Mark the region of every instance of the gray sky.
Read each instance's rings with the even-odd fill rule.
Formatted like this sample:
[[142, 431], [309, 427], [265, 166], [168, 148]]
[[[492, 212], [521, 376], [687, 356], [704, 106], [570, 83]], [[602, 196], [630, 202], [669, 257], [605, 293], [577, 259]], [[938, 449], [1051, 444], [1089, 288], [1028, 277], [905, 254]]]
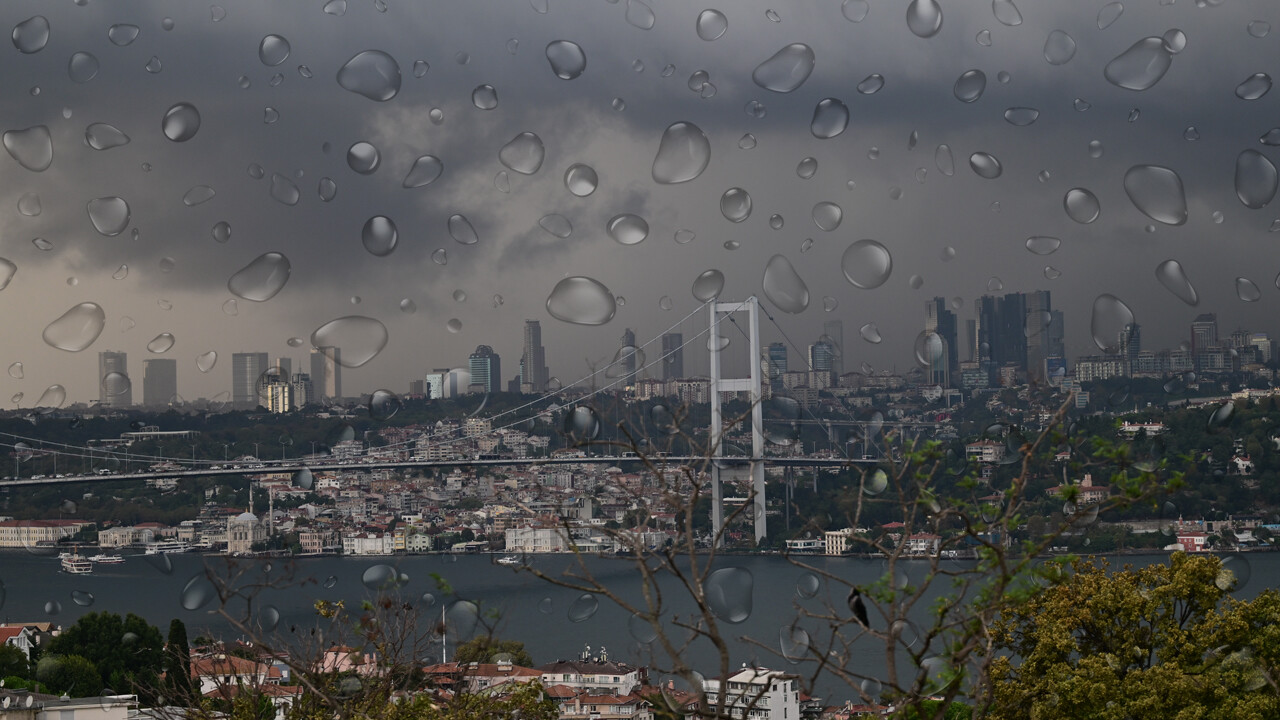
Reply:
[[[612, 357], [625, 327], [652, 338], [698, 306], [689, 288], [704, 269], [725, 272], [724, 300], [760, 294], [763, 268], [774, 253], [786, 256], [809, 288], [811, 305], [798, 315], [769, 309], [798, 346], [814, 341], [830, 318], [845, 322], [846, 367], [909, 368], [925, 301], [936, 295], [963, 298], [962, 321], [994, 275], [1008, 292], [1048, 289], [1066, 316], [1069, 355], [1092, 352], [1088, 321], [1095, 296], [1111, 292], [1132, 307], [1147, 347], [1176, 347], [1196, 313], [1217, 312], [1223, 333], [1240, 327], [1279, 334], [1275, 311], [1280, 234], [1269, 233], [1278, 205], [1250, 210], [1235, 195], [1236, 156], [1248, 148], [1280, 161], [1258, 138], [1280, 123], [1280, 92], [1242, 101], [1234, 90], [1252, 74], [1273, 71], [1280, 40], [1280, 6], [1270, 2], [1130, 2], [1112, 26], [1098, 29], [1099, 2], [1016, 1], [1024, 22], [1006, 27], [984, 2], [942, 2], [943, 28], [928, 40], [912, 34], [905, 21], [906, 3], [874, 3], [863, 22], [849, 22], [837, 2], [727, 4], [728, 31], [710, 43], [695, 34], [700, 6], [654, 0], [651, 30], [627, 23], [627, 3], [553, 1], [544, 15], [526, 2], [389, 2], [385, 14], [367, 0], [350, 0], [343, 16], [325, 14], [322, 2], [221, 2], [220, 22], [207, 3], [5, 2], [3, 27], [43, 14], [52, 29], [46, 47], [27, 55], [7, 43], [0, 72], [3, 131], [47, 125], [55, 154], [49, 169], [34, 173], [0, 153], [0, 254], [19, 268], [0, 298], [0, 364], [24, 363], [22, 380], [0, 372], [0, 398], [23, 392], [28, 407], [50, 383], [63, 384], [73, 401], [97, 398], [97, 351], [127, 350], [138, 401], [145, 358], [177, 358], [180, 394], [189, 400], [228, 391], [232, 352], [261, 351], [302, 360], [308, 348], [287, 345], [337, 317], [360, 314], [383, 322], [391, 335], [383, 353], [343, 378], [348, 394], [385, 386], [399, 393], [433, 367], [460, 366], [479, 343], [495, 347], [508, 378], [518, 371], [522, 321], [540, 318], [552, 373], [566, 383], [586, 373], [584, 358]], [[1178, 27], [1187, 41], [1162, 80], [1142, 92], [1106, 81], [1102, 68], [1135, 43]], [[1181, 226], [1161, 224], [1140, 213], [1124, 192], [1125, 172], [1135, 164], [1171, 167], [1184, 184], [1189, 219]], [[711, 139], [711, 164], [691, 183], [657, 185], [650, 173], [664, 128], [679, 121], [696, 123]], [[544, 305], [560, 278], [590, 276], [626, 300], [610, 323], [592, 328], [555, 320]], [[288, 284], [269, 302], [237, 301], [238, 315], [224, 313], [229, 277], [269, 250], [285, 254], [293, 268]], [[383, 50], [401, 66], [402, 89], [388, 102], [376, 102], [339, 86], [338, 68], [364, 50]], [[54, 349], [41, 340], [44, 328], [75, 304], [100, 303], [108, 319], [100, 338], [78, 354]], [[807, 43], [817, 58], [812, 76], [791, 93], [772, 93], [751, 81], [754, 68], [790, 43]], [[839, 271], [845, 248], [862, 238], [876, 239], [893, 253], [893, 275], [877, 290], [856, 289]], [[499, 149], [523, 131], [539, 135], [545, 160], [533, 176], [508, 171], [509, 193], [495, 188]], [[113, 238], [94, 231], [85, 203], [106, 196], [124, 197], [131, 209], [129, 229]], [[567, 82], [553, 75], [544, 48], [556, 39], [577, 42], [587, 57], [585, 73]], [[1201, 298], [1197, 308], [1186, 305], [1155, 281], [1155, 266], [1171, 257], [1182, 263]], [[181, 101], [199, 108], [201, 129], [187, 142], [171, 142], [160, 132], [165, 111]], [[382, 258], [364, 250], [360, 228], [375, 214], [392, 218], [399, 229], [398, 247]], [[821, 140], [809, 132], [814, 106], [835, 97], [850, 109], [848, 130]], [[1073, 186], [1090, 189], [1102, 205], [1097, 222], [1078, 225], [1063, 210], [1063, 196]], [[623, 247], [605, 232], [609, 219], [624, 212], [643, 216], [651, 231], [642, 243]], [[425, 188], [400, 187], [415, 158], [428, 152], [443, 160], [444, 174]], [[720, 215], [720, 195], [733, 186], [750, 192], [754, 212], [737, 225]], [[90, 123], [110, 123], [132, 138], [127, 145], [96, 152], [83, 139]], [[600, 188], [584, 199], [567, 192], [563, 173], [576, 162], [596, 169]], [[362, 140], [380, 149], [381, 166], [366, 176], [347, 167], [346, 148]], [[971, 68], [986, 73], [986, 93], [967, 105], [952, 94], [957, 77]], [[1045, 41], [1054, 29], [1070, 34], [1078, 49], [1065, 65], [1046, 62]], [[272, 68], [259, 60], [258, 45], [268, 33], [288, 38], [290, 55]], [[829, 233], [813, 224], [811, 208], [823, 200], [841, 205], [844, 221]], [[274, 172], [294, 179], [302, 199], [291, 208], [269, 197]], [[447, 228], [453, 214], [466, 215], [480, 237], [474, 246], [455, 243]], [[78, 51], [98, 59], [97, 76], [77, 84], [67, 69]], [[986, 180], [968, 168], [975, 151], [998, 157], [1003, 174]], [[1057, 253], [1038, 257], [1023, 247], [1032, 234], [1061, 238]], [[483, 83], [495, 87], [499, 105], [487, 111], [472, 106], [472, 90]], [[555, 237], [537, 226], [551, 212], [573, 224], [569, 238]], [[114, 23], [139, 26], [137, 41], [119, 48], [107, 36]], [[1037, 122], [1018, 128], [1003, 119], [1008, 107], [1036, 108]], [[1262, 300], [1246, 304], [1235, 296], [1238, 275], [1257, 283]], [[705, 99], [688, 87], [694, 71], [706, 70], [716, 94]], [[935, 148], [951, 147], [956, 171], [948, 178], [935, 165]], [[210, 201], [188, 208], [182, 197], [199, 184], [217, 192]], [[150, 354], [146, 343], [163, 331], [177, 338], [167, 354]], [[40, 195], [42, 213], [32, 218], [17, 211], [24, 193]], [[686, 369], [705, 368], [705, 342], [686, 349]], [[885, 341], [873, 346], [858, 339], [858, 327], [876, 322]], [[883, 90], [863, 96], [856, 86], [873, 72], [885, 77]], [[200, 374], [194, 358], [211, 349], [220, 355], [212, 372]], [[336, 198], [322, 203], [316, 187], [323, 176], [337, 183]], [[210, 230], [219, 220], [231, 224], [231, 240], [215, 243]], [[688, 338], [706, 326], [701, 312], [680, 328]], [[811, 180], [795, 174], [805, 156], [819, 163]], [[1278, 32], [1255, 38], [1250, 21], [1274, 24]], [[672, 239], [681, 228], [697, 234], [687, 245]], [[754, 99], [766, 107], [762, 118], [744, 109]], [[430, 259], [439, 248], [449, 255], [444, 267]], [[780, 337], [766, 321], [765, 342]], [[431, 68], [415, 78], [417, 59]]]

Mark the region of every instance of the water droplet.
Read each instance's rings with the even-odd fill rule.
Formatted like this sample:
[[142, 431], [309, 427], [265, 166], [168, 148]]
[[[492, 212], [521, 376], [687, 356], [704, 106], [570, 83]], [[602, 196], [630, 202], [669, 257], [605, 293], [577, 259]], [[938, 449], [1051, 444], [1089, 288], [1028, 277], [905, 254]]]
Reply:
[[1185, 49], [1187, 40], [1185, 33], [1178, 29], [1169, 29], [1161, 38], [1164, 48], [1172, 54], [1177, 54]]
[[691, 288], [692, 295], [699, 301], [706, 302], [713, 300], [719, 296], [723, 289], [725, 278], [721, 271], [714, 269], [710, 269], [698, 275], [695, 279]]
[[291, 265], [287, 257], [277, 252], [268, 252], [261, 255], [230, 277], [227, 283], [228, 290], [238, 297], [255, 302], [264, 302], [274, 297], [285, 285], [290, 277]]
[[247, 168], [247, 173], [252, 179], [259, 180], [265, 176], [265, 171], [263, 167], [256, 163], [252, 163]]
[[1011, 107], [1005, 111], [1004, 117], [1007, 122], [1015, 126], [1027, 126], [1033, 124], [1039, 117], [1039, 111], [1033, 108], [1023, 107]]
[[201, 373], [208, 373], [216, 365], [217, 359], [217, 355], [216, 351], [211, 350], [197, 356], [195, 360], [197, 368]]
[[720, 200], [720, 209], [723, 216], [734, 223], [740, 223], [748, 219], [752, 211], [752, 198], [746, 190], [735, 186], [724, 192]]
[[90, 346], [98, 337], [105, 325], [105, 313], [98, 304], [90, 302], [83, 302], [71, 308], [47, 326], [43, 332], [43, 339], [49, 345], [55, 348], [71, 352], [78, 352]]
[[32, 243], [37, 249], [45, 252], [52, 250], [54, 247], [53, 243], [44, 238], [36, 237], [38, 238], [33, 238]]
[[50, 24], [44, 16], [36, 15], [17, 24], [12, 31], [12, 40], [15, 47], [23, 54], [31, 54], [41, 51], [48, 43], [50, 32]]
[[0, 291], [4, 290], [9, 284], [16, 273], [17, 265], [4, 258], [0, 258]]
[[585, 325], [601, 325], [610, 321], [616, 312], [616, 300], [607, 287], [592, 278], [580, 276], [572, 276], [559, 280], [546, 300], [546, 308], [553, 317], [564, 322]]
[[434, 263], [442, 266], [447, 265], [447, 251], [442, 248], [434, 251], [431, 257]]
[[998, 21], [1007, 26], [1019, 26], [1022, 22], [1022, 16], [1017, 8], [1011, 0], [992, 0], [992, 10], [995, 17]]
[[924, 283], [923, 277], [917, 274], [914, 274], [909, 277], [908, 282], [909, 287], [914, 290], [920, 289]]
[[640, 243], [647, 237], [649, 230], [649, 224], [642, 218], [633, 214], [620, 214], [612, 218], [607, 225], [607, 231], [611, 238], [623, 245], [632, 245]]
[[814, 52], [809, 46], [802, 43], [794, 43], [784, 47], [754, 69], [752, 79], [757, 85], [772, 92], [789, 93], [801, 86], [808, 79], [814, 68], [816, 60]]
[[783, 255], [775, 254], [766, 264], [762, 284], [765, 296], [781, 311], [794, 314], [802, 312], [808, 307], [810, 298], [809, 289], [790, 262]]
[[906, 20], [909, 30], [918, 37], [927, 39], [932, 37], [940, 31], [943, 21], [942, 8], [933, 0], [912, 0], [906, 12]]
[[690, 181], [698, 177], [708, 166], [711, 156], [711, 148], [709, 139], [698, 126], [687, 122], [675, 122], [664, 131], [652, 168], [653, 180], [661, 184], [676, 184]]
[[1235, 93], [1238, 98], [1251, 101], [1259, 99], [1268, 93], [1272, 86], [1272, 81], [1270, 76], [1265, 73], [1255, 73], [1244, 81], [1235, 89]]
[[9, 376], [15, 379], [24, 379], [24, 368], [22, 362], [13, 362], [8, 368], [8, 372]]
[[1175, 226], [1184, 224], [1187, 220], [1188, 212], [1182, 180], [1176, 172], [1168, 168], [1151, 165], [1135, 165], [1128, 170], [1124, 178], [1124, 188], [1129, 198], [1138, 210], [1148, 217], [1162, 223]]
[[562, 428], [569, 441], [574, 444], [588, 442], [597, 438], [600, 431], [600, 418], [594, 409], [588, 406], [578, 405], [565, 415]]
[[745, 568], [730, 567], [714, 570], [708, 578], [705, 587], [706, 601], [710, 610], [719, 619], [732, 624], [742, 623], [750, 617], [753, 607], [753, 589], [754, 581], [752, 573]]
[[986, 75], [980, 70], [972, 69], [963, 73], [957, 80], [953, 88], [953, 95], [962, 102], [969, 103], [977, 101], [984, 93], [986, 85]]
[[64, 387], [58, 384], [54, 384], [47, 387], [33, 406], [37, 408], [54, 409], [61, 407], [66, 398], [66, 392]]
[[392, 253], [398, 244], [398, 230], [393, 220], [384, 216], [378, 215], [368, 219], [362, 228], [361, 237], [365, 249], [371, 254], [378, 257], [384, 257]]
[[1269, 204], [1277, 192], [1278, 176], [1276, 166], [1265, 156], [1253, 150], [1244, 150], [1237, 158], [1235, 170], [1235, 188], [1237, 196], [1244, 205], [1251, 209], [1259, 209]]
[[472, 103], [477, 109], [484, 110], [491, 110], [497, 107], [499, 103], [497, 91], [492, 85], [486, 84], [482, 84], [474, 89], [472, 93]]
[[194, 105], [185, 102], [181, 102], [171, 106], [164, 115], [162, 121], [162, 131], [166, 138], [174, 142], [185, 142], [191, 140], [199, 131], [201, 123], [201, 115]]
[[1100, 216], [1100, 205], [1095, 195], [1090, 191], [1084, 188], [1073, 188], [1067, 192], [1064, 198], [1064, 207], [1068, 216], [1077, 223], [1086, 224], [1094, 222]]
[[268, 33], [260, 42], [258, 52], [260, 61], [266, 66], [277, 66], [283, 63], [288, 57], [291, 51], [291, 46], [288, 40], [282, 36]]
[[212, 199], [216, 194], [215, 190], [211, 187], [203, 185], [198, 185], [193, 187], [184, 195], [183, 200], [184, 206], [193, 207], [202, 204]]
[[128, 24], [114, 24], [108, 30], [108, 38], [116, 46], [123, 47], [132, 43], [138, 36], [141, 30], [136, 26]]
[[[292, 180], [278, 173], [273, 173], [269, 193], [271, 198], [276, 201], [289, 206], [294, 206], [299, 202], [301, 195], [299, 188]], [[325, 183], [325, 178], [320, 181], [322, 200]]]
[[366, 50], [357, 54], [347, 61], [337, 73], [337, 82], [342, 88], [375, 101], [384, 102], [394, 98], [399, 92], [401, 85], [401, 73], [399, 65], [390, 55], [378, 50]]
[[1160, 37], [1147, 37], [1138, 41], [1108, 63], [1104, 69], [1104, 77], [1114, 85], [1123, 88], [1138, 91], [1146, 90], [1155, 85], [1167, 72], [1171, 65], [1173, 55]]
[[1076, 111], [1080, 112], [1084, 112], [1090, 109], [1091, 107], [1090, 103], [1080, 98], [1076, 98], [1073, 102], [1073, 107]]
[[216, 242], [221, 243], [225, 243], [229, 241], [231, 237], [231, 226], [225, 221], [219, 221], [212, 226], [211, 231], [211, 235]]
[[90, 220], [94, 227], [100, 234], [110, 237], [118, 236], [128, 225], [131, 215], [130, 206], [120, 197], [104, 197], [91, 200], [86, 207]]
[[561, 214], [548, 214], [539, 219], [538, 223], [541, 228], [547, 232], [559, 238], [567, 238], [572, 234], [573, 230], [571, 222]]
[[368, 408], [371, 419], [379, 421], [384, 421], [396, 415], [402, 409], [402, 401], [394, 392], [380, 388], [372, 393], [368, 402]]
[[364, 175], [369, 175], [376, 171], [380, 164], [381, 158], [379, 150], [370, 143], [362, 141], [351, 144], [346, 155], [346, 161], [348, 165], [354, 172]]
[[823, 201], [815, 204], [812, 209], [811, 214], [814, 223], [822, 230], [828, 232], [833, 231], [839, 227], [843, 218], [843, 212], [841, 207], [836, 203], [827, 201]]
[[1112, 2], [1100, 9], [1097, 16], [1097, 26], [1099, 30], [1105, 29], [1111, 25], [1120, 18], [1124, 11], [1124, 7], [1122, 3], [1118, 2]]
[[53, 146], [48, 128], [42, 124], [24, 129], [7, 131], [3, 135], [3, 145], [9, 153], [23, 168], [36, 172], [42, 172], [51, 165], [53, 158]]
[[1235, 281], [1236, 294], [1241, 301], [1248, 302], [1258, 302], [1261, 298], [1261, 291], [1255, 283], [1247, 278], [1241, 277], [1237, 277]]
[[104, 395], [110, 397], [116, 397], [129, 392], [132, 387], [131, 382], [126, 374], [114, 371], [108, 373], [101, 378], [100, 387]]
[[457, 242], [464, 245], [476, 244], [479, 240], [478, 234], [469, 220], [464, 216], [460, 214], [453, 214], [448, 219], [448, 230], [452, 238]]
[[721, 37], [727, 31], [728, 21], [725, 15], [718, 10], [708, 9], [702, 11], [696, 19], [696, 31], [699, 38], [705, 41], [713, 41]]
[[151, 340], [147, 345], [147, 350], [152, 353], [159, 354], [163, 354], [172, 348], [175, 343], [175, 339], [172, 334], [166, 332], [158, 335]]
[[883, 76], [879, 74], [870, 74], [855, 87], [860, 94], [866, 95], [870, 95], [874, 94], [883, 88], [885, 81]]
[[379, 354], [385, 346], [389, 336], [386, 327], [378, 320], [362, 316], [345, 316], [330, 321], [322, 325], [313, 332], [310, 339], [313, 347], [318, 348], [326, 347], [341, 348], [341, 353], [334, 359], [342, 366], [348, 368], [361, 367]]
[[361, 582], [369, 590], [379, 592], [392, 590], [402, 583], [401, 574], [395, 567], [385, 564], [377, 564], [369, 567], [362, 573]]
[[998, 159], [989, 153], [981, 152], [975, 152], [970, 156], [969, 161], [970, 167], [976, 175], [985, 179], [994, 179], [999, 177], [1002, 173], [1002, 167]]
[[1091, 327], [1092, 338], [1096, 346], [1104, 352], [1110, 354], [1117, 352], [1120, 345], [1121, 336], [1131, 332], [1134, 324], [1134, 315], [1127, 305], [1112, 294], [1102, 294], [1095, 299], [1092, 310]]
[[1196, 306], [1198, 302], [1198, 295], [1185, 273], [1183, 268], [1178, 261], [1171, 259], [1163, 262], [1158, 265], [1155, 272], [1157, 278], [1162, 285], [1182, 301], [1191, 306]]
[[1061, 275], [1061, 271], [1051, 266], [1046, 266], [1043, 270], [1043, 275], [1046, 279], [1053, 280], [1058, 279]]
[[843, 274], [849, 283], [861, 289], [874, 289], [885, 283], [890, 276], [892, 268], [892, 258], [887, 248], [879, 242], [869, 239], [862, 239], [851, 244], [843, 254], [841, 264]]
[[554, 74], [562, 80], [572, 80], [578, 77], [584, 72], [587, 62], [583, 49], [576, 43], [566, 40], [558, 40], [550, 42], [546, 47], [545, 54]]
[[87, 127], [85, 133], [85, 141], [91, 148], [101, 151], [125, 145], [130, 142], [130, 137], [114, 126], [104, 123], [94, 123]]
[[502, 164], [512, 171], [526, 175], [532, 175], [540, 169], [545, 156], [545, 150], [542, 140], [533, 132], [521, 132], [499, 150], [499, 159]]
[[1032, 236], [1027, 238], [1025, 245], [1028, 251], [1038, 255], [1049, 255], [1056, 251], [1061, 245], [1061, 239], [1049, 236]]
[[402, 182], [402, 188], [413, 188], [424, 187], [440, 177], [443, 171], [443, 162], [438, 158], [430, 154], [418, 157]]
[[168, 31], [172, 31], [175, 26], [175, 21], [170, 17], [164, 17], [161, 21], [161, 26], [163, 30]]
[[627, 0], [625, 12], [625, 18], [628, 23], [635, 27], [645, 30], [649, 30], [654, 26], [656, 18], [652, 9], [641, 0]]
[[1271, 26], [1269, 22], [1258, 20], [1248, 22], [1247, 30], [1249, 35], [1255, 38], [1264, 38], [1268, 36], [1271, 30]]
[[[335, 182], [330, 177], [323, 177], [318, 181], [317, 191], [320, 198], [323, 202], [330, 202], [336, 197], [337, 187]], [[281, 194], [277, 197], [276, 191], [275, 177], [273, 176], [272, 198], [289, 205], [296, 204], [297, 200], [296, 197], [300, 197], [300, 193], [296, 196], [289, 192], [289, 187], [282, 184], [281, 189]], [[286, 178], [283, 181], [292, 185]], [[288, 202], [291, 198], [295, 198], [292, 202]], [[292, 188], [296, 191], [296, 185]]]
[[738, 143], [738, 147], [741, 149], [752, 149], [756, 147], [757, 141], [754, 135], [747, 133], [741, 137]]
[[1003, 289], [1003, 284], [1000, 278], [993, 276], [988, 281], [987, 286], [988, 292], [997, 292]]
[[841, 11], [844, 17], [851, 22], [858, 23], [865, 19], [870, 10], [870, 4], [865, 0], [844, 0], [841, 7]]
[[229, 316], [234, 316], [238, 315], [238, 304], [234, 298], [228, 300], [223, 303], [222, 307], [223, 313]]
[[1056, 29], [1049, 33], [1044, 46], [1044, 58], [1052, 65], [1063, 65], [1070, 61], [1074, 56], [1077, 50], [1077, 45], [1074, 39], [1064, 31]]
[[829, 139], [838, 136], [844, 132], [847, 127], [850, 115], [848, 107], [841, 101], [835, 98], [827, 98], [820, 101], [815, 107], [810, 127], [812, 135], [821, 139]]

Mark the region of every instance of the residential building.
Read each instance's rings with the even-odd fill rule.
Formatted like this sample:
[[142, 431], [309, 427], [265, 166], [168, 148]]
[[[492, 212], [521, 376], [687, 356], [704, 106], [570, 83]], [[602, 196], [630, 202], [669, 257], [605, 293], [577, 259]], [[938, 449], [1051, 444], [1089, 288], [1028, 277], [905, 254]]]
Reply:
[[709, 678], [704, 683], [707, 709], [717, 708], [722, 700], [729, 717], [756, 720], [797, 720], [800, 716], [800, 693], [799, 676], [781, 671], [743, 666], [742, 670], [723, 681]]
[[825, 555], [834, 556], [844, 555], [850, 551], [852, 543], [852, 537], [855, 531], [852, 527], [842, 529], [825, 531], [823, 535], [823, 550]]

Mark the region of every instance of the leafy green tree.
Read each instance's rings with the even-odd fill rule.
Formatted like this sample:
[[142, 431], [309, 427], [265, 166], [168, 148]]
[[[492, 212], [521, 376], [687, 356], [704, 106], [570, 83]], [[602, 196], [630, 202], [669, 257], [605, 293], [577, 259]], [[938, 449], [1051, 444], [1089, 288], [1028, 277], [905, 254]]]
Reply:
[[150, 690], [157, 687], [157, 678], [164, 665], [163, 650], [163, 638], [159, 630], [140, 617], [131, 613], [124, 618], [114, 613], [99, 612], [86, 614], [51, 641], [48, 652], [59, 655], [79, 655], [90, 661], [101, 674], [100, 687], [109, 687], [121, 692], [136, 692], [151, 700]]
[[170, 624], [167, 643], [165, 649], [164, 665], [168, 686], [173, 695], [178, 698], [188, 698], [192, 696], [192, 682], [190, 666], [190, 652], [185, 625], [180, 619], [174, 618]]
[[1252, 601], [1238, 601], [1228, 596], [1238, 579], [1218, 557], [1174, 553], [1170, 563], [1108, 573], [1108, 564], [1078, 559], [1025, 602], [1010, 607], [992, 629], [998, 656], [992, 666], [991, 718], [1205, 718], [1280, 717], [1280, 700], [1276, 687], [1280, 666], [1280, 594], [1268, 589]]
[[29, 676], [29, 664], [26, 655], [18, 648], [10, 645], [0, 644], [0, 677], [7, 677], [12, 676], [25, 677]]
[[458, 646], [455, 653], [456, 661], [460, 663], [494, 663], [496, 657], [500, 655], [508, 657], [513, 664], [526, 667], [532, 667], [534, 663], [532, 656], [526, 650], [523, 642], [512, 640], [501, 640], [489, 635], [476, 637]]
[[46, 686], [50, 692], [57, 694], [65, 694], [75, 697], [89, 697], [99, 694], [104, 687], [98, 669], [93, 662], [80, 655], [70, 654], [68, 655], [48, 655], [41, 659], [37, 666], [36, 675], [38, 681]]

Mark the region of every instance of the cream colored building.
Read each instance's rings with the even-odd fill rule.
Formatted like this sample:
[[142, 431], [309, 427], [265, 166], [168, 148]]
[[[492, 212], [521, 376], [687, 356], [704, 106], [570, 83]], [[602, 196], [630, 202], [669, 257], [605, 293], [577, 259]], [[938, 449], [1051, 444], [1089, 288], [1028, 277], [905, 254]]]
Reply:
[[227, 553], [247, 553], [252, 552], [253, 545], [267, 541], [268, 535], [267, 528], [251, 512], [245, 512], [227, 520]]
[[54, 545], [62, 538], [74, 536], [83, 528], [93, 523], [77, 520], [9, 520], [0, 523], [0, 547], [11, 548], [33, 548], [40, 544]]

